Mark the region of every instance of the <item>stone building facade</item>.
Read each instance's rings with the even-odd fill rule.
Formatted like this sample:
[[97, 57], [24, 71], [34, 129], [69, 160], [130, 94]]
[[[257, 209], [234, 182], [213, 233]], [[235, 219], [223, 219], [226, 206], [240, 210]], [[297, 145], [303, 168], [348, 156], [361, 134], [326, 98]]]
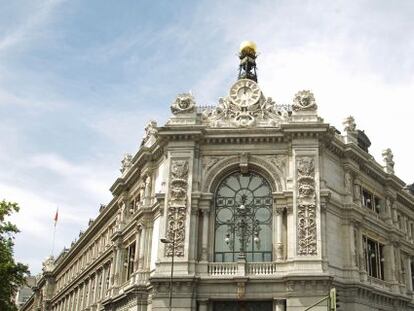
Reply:
[[[170, 302], [173, 310], [223, 311], [227, 310], [300, 311], [327, 295], [330, 288], [335, 287], [341, 297], [340, 310], [359, 311], [390, 310], [414, 310], [413, 295], [414, 251], [414, 190], [394, 175], [393, 153], [388, 149], [383, 152], [384, 163], [379, 165], [369, 153], [369, 139], [356, 125], [352, 117], [346, 118], [342, 134], [318, 116], [315, 98], [310, 91], [300, 91], [295, 95], [290, 110], [277, 106], [271, 97], [265, 97], [255, 79], [255, 61], [255, 49], [241, 51], [240, 77], [230, 89], [229, 95], [219, 99], [215, 107], [199, 107], [191, 94], [179, 94], [171, 106], [172, 116], [163, 127], [152, 121], [145, 127], [145, 136], [136, 155], [126, 155], [122, 161], [121, 175], [112, 186], [113, 199], [106, 206], [101, 206], [99, 214], [74, 244], [57, 258], [47, 259], [33, 295], [21, 310], [79, 311], [84, 310], [124, 310], [151, 311], [168, 310]], [[246, 67], [244, 51], [251, 58]], [[312, 310], [326, 310], [324, 303]], [[171, 279], [172, 258], [175, 263]]]

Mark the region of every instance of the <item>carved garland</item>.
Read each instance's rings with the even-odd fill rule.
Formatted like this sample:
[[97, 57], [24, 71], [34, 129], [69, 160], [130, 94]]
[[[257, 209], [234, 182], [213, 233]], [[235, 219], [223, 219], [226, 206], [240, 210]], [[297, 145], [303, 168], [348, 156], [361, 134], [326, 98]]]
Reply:
[[[171, 164], [170, 178], [169, 196], [167, 210], [167, 236], [170, 241], [174, 241], [175, 251], [174, 250], [175, 256], [184, 257], [185, 226], [187, 207], [188, 177], [189, 165], [188, 160], [173, 160]], [[172, 243], [166, 244], [166, 250], [165, 252], [166, 256], [172, 256]]]
[[302, 157], [297, 160], [297, 207], [298, 229], [298, 255], [317, 255], [316, 213], [316, 205], [315, 182], [315, 168], [314, 159], [311, 157]]

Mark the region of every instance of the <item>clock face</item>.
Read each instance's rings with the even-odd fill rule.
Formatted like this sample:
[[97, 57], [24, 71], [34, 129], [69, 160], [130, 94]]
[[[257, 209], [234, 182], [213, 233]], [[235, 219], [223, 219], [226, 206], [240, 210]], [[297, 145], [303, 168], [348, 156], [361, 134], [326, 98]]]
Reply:
[[261, 96], [261, 92], [258, 86], [254, 81], [247, 79], [241, 79], [232, 86], [230, 90], [230, 97], [233, 102], [234, 103], [242, 107], [247, 107], [256, 103], [257, 103]]

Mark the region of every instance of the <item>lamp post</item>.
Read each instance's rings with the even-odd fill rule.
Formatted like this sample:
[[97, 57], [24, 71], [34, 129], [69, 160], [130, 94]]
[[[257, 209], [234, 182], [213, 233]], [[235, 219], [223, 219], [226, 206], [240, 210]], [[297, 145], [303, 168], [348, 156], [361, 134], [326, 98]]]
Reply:
[[233, 248], [234, 242], [232, 238], [233, 232], [239, 237], [240, 247], [239, 259], [246, 259], [246, 249], [249, 241], [248, 240], [250, 236], [254, 235], [253, 239], [258, 248], [260, 248], [260, 241], [259, 234], [261, 229], [258, 220], [254, 219], [254, 211], [250, 206], [246, 205], [247, 197], [244, 193], [241, 197], [241, 205], [236, 208], [234, 215], [234, 220], [233, 224], [229, 219], [227, 226], [228, 226], [227, 233], [225, 239], [226, 244]]
[[160, 241], [165, 244], [171, 244], [172, 246], [172, 251], [171, 268], [169, 284], [169, 311], [173, 310], [172, 309], [172, 300], [173, 280], [174, 267], [175, 247], [175, 230], [173, 230], [173, 236], [172, 240], [170, 240], [166, 238], [161, 238]]

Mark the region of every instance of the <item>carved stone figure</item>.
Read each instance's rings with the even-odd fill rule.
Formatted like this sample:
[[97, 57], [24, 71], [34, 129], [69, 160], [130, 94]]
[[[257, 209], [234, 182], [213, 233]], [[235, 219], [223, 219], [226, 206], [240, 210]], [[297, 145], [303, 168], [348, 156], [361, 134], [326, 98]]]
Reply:
[[316, 202], [315, 179], [315, 166], [313, 157], [302, 157], [297, 160], [297, 216], [298, 222], [297, 226], [298, 234], [298, 255], [317, 255], [317, 248], [316, 215]]
[[121, 162], [121, 166], [120, 170], [122, 174], [123, 173], [127, 171], [132, 165], [132, 155], [128, 153], [126, 153], [123, 158]]
[[43, 269], [42, 267], [43, 272], [52, 272], [54, 269], [54, 257], [52, 256], [48, 256], [43, 263]]
[[156, 136], [158, 132], [157, 127], [157, 122], [153, 120], [152, 120], [146, 125], [145, 129], [145, 133], [142, 141], [142, 145], [146, 143], [151, 137], [155, 137]]
[[382, 153], [383, 159], [385, 165], [384, 168], [387, 173], [394, 174], [394, 167], [393, 154], [390, 148], [386, 148]]
[[181, 93], [183, 94], [178, 94], [177, 97], [171, 106], [171, 110], [173, 114], [191, 113], [195, 112], [195, 102], [194, 98], [191, 93]]
[[346, 118], [343, 123], [344, 127], [344, 131], [348, 133], [354, 133], [356, 130], [356, 126], [355, 119], [351, 116], [350, 116]]
[[344, 181], [345, 187], [345, 191], [347, 194], [351, 194], [352, 192], [352, 176], [349, 172], [345, 172]]
[[[175, 256], [184, 256], [185, 225], [187, 210], [188, 175], [189, 167], [188, 160], [173, 160], [171, 164], [170, 175], [170, 181], [169, 198], [167, 210], [167, 216], [168, 220], [167, 227], [167, 238], [175, 241]], [[166, 256], [172, 256], [172, 243], [166, 245]]]
[[315, 111], [317, 110], [317, 106], [313, 93], [308, 90], [304, 90], [297, 93], [296, 93], [293, 101], [292, 110], [296, 112], [301, 111]]

